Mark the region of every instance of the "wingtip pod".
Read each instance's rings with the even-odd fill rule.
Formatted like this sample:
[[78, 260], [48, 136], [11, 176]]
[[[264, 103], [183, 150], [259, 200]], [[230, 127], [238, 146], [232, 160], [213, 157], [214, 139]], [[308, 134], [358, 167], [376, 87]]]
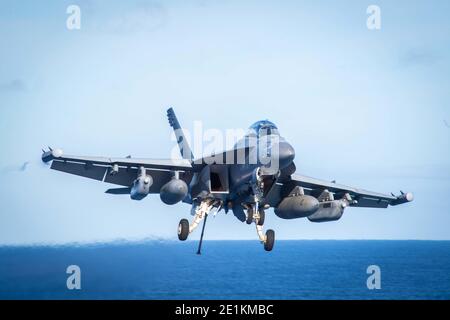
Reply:
[[397, 198], [391, 202], [391, 205], [399, 205], [401, 204], [410, 202], [414, 200], [414, 197], [412, 193], [410, 192], [406, 192], [408, 193], [401, 192], [401, 195], [399, 196], [397, 196]]
[[60, 149], [53, 149], [49, 147], [49, 151], [42, 150], [43, 152], [41, 158], [44, 163], [47, 163], [53, 160], [53, 159], [61, 157], [63, 155], [63, 151]]

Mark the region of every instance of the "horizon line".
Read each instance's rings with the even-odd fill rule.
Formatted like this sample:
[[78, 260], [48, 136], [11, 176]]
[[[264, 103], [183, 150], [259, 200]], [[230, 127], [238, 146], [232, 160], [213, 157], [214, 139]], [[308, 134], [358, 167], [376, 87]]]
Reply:
[[[0, 243], [0, 248], [39, 247], [79, 247], [102, 246], [114, 245], [118, 246], [123, 245], [138, 245], [150, 243], [176, 243], [180, 242], [178, 239], [148, 238], [149, 239], [133, 240], [118, 239], [105, 241], [79, 241], [54, 243], [48, 242], [20, 243]], [[299, 241], [297, 242], [306, 241], [304, 242], [313, 241], [356, 241], [354, 242], [363, 241], [380, 241], [403, 242], [411, 241], [424, 242], [450, 242], [450, 239], [277, 239], [277, 241]], [[204, 242], [233, 242], [238, 241], [255, 242], [255, 239], [205, 239]], [[199, 241], [198, 239], [191, 239], [184, 242], [195, 243]]]

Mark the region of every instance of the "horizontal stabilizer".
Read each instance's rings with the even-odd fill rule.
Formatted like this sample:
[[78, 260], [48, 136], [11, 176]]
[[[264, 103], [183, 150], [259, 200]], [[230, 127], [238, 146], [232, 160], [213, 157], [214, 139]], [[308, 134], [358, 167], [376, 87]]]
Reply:
[[105, 193], [117, 195], [129, 195], [131, 191], [131, 188], [125, 187], [123, 188], [111, 188], [105, 191]]

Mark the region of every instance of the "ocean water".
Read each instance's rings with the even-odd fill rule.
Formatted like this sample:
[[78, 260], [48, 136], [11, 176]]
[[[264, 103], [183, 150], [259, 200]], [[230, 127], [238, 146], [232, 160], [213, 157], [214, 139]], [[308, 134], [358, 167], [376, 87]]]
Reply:
[[[450, 241], [277, 241], [273, 252], [267, 253], [257, 241], [204, 241], [202, 255], [195, 255], [197, 242], [150, 241], [141, 243], [119, 243], [79, 246], [64, 246], [0, 247], [0, 299], [7, 299], [450, 299]], [[70, 265], [78, 265], [81, 270], [81, 290], [68, 290], [66, 286], [66, 268]], [[369, 276], [366, 272], [369, 265], [378, 265], [381, 270], [381, 290], [368, 290], [366, 283]]]

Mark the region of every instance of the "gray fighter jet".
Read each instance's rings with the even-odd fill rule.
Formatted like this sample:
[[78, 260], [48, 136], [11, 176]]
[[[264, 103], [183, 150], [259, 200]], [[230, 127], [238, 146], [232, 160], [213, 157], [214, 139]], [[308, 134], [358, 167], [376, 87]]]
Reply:
[[198, 252], [200, 252], [204, 229], [208, 215], [212, 212], [216, 213], [223, 209], [226, 214], [231, 210], [236, 218], [248, 224], [255, 223], [257, 234], [266, 251], [271, 251], [274, 245], [275, 235], [273, 230], [263, 231], [266, 210], [272, 207], [279, 218], [286, 219], [308, 218], [312, 222], [326, 222], [340, 219], [346, 207], [385, 208], [413, 201], [413, 194], [401, 192], [398, 196], [368, 191], [297, 174], [294, 162], [295, 153], [293, 147], [280, 135], [276, 126], [268, 120], [259, 121], [252, 125], [247, 135], [231, 150], [199, 159], [195, 159], [173, 110], [171, 107], [167, 112], [169, 122], [175, 133], [182, 159], [158, 160], [128, 157], [122, 158], [65, 155], [60, 149], [43, 150], [42, 159], [45, 163], [52, 161], [51, 169], [85, 177], [121, 186], [122, 187], [109, 189], [105, 193], [116, 195], [128, 195], [134, 200], [141, 200], [149, 194], [159, 194], [161, 199], [165, 204], [172, 205], [183, 202], [191, 205], [193, 218], [190, 224], [187, 219], [182, 219], [178, 226], [178, 238], [184, 242], [203, 220], [203, 225]]

